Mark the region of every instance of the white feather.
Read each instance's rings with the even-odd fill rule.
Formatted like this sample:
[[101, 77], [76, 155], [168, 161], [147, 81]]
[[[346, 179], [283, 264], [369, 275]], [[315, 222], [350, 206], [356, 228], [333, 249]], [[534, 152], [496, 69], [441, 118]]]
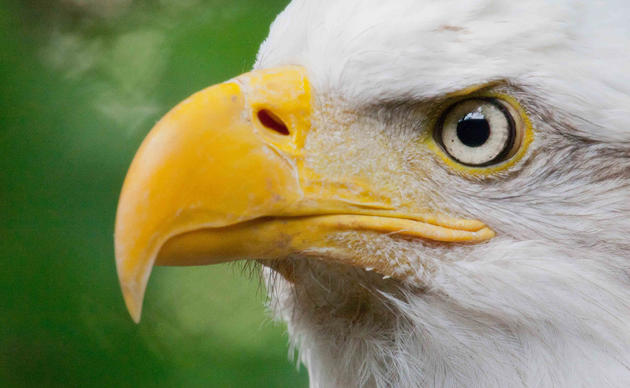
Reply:
[[[405, 284], [373, 272], [296, 257], [291, 260], [297, 280], [292, 284], [266, 269], [271, 311], [287, 323], [293, 344], [299, 348], [301, 361], [309, 368], [311, 387], [393, 386], [402, 387], [630, 387], [630, 71], [630, 3], [623, 1], [533, 0], [515, 1], [395, 0], [294, 0], [273, 24], [268, 38], [262, 45], [255, 68], [297, 63], [307, 68], [319, 106], [306, 146], [311, 156], [306, 162], [323, 176], [349, 175], [367, 177], [400, 204], [421, 202], [446, 213], [481, 219], [500, 236], [481, 246], [445, 246], [368, 233], [342, 232], [336, 239], [358, 255], [369, 255], [412, 267], [416, 275]], [[532, 120], [537, 135], [526, 157], [504, 174], [477, 180], [452, 171], [425, 149], [414, 144], [435, 102], [447, 93], [495, 80], [502, 81], [502, 89], [519, 100]], [[387, 108], [388, 101], [415, 108]]]

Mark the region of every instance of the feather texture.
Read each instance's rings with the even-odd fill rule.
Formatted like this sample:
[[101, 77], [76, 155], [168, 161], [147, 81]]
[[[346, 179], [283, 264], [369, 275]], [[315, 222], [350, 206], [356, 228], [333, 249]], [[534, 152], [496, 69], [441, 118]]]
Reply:
[[[344, 232], [335, 237], [359, 254], [412, 264], [416, 275], [406, 283], [388, 279], [367, 270], [333, 265], [297, 256], [289, 261], [297, 278], [293, 284], [276, 275], [273, 266], [265, 270], [272, 314], [287, 322], [292, 342], [309, 370], [311, 387], [534, 387], [630, 387], [630, 79], [630, 3], [623, 1], [396, 0], [387, 2], [372, 0], [294, 0], [273, 24], [268, 38], [261, 47], [255, 68], [295, 63], [307, 67], [319, 108], [306, 144], [313, 158], [305, 162], [324, 176], [339, 174], [369, 176], [401, 204], [420, 200], [439, 210], [466, 217], [478, 218], [496, 230], [498, 237], [480, 246], [449, 246], [369, 233]], [[447, 93], [497, 80], [497, 90], [514, 96], [528, 113], [537, 134], [525, 158], [505, 172], [488, 177], [472, 177], [449, 169], [416, 141], [427, 132], [430, 114]], [[326, 258], [327, 251], [308, 252]]]

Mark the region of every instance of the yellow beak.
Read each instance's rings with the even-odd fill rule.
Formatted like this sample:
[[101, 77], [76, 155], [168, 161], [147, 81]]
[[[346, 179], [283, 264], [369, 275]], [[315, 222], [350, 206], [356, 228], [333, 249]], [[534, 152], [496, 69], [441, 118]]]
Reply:
[[[345, 184], [331, 183], [306, 166], [304, 145], [311, 126], [312, 97], [310, 85], [303, 67], [291, 66], [248, 73], [233, 80], [200, 91], [178, 105], [156, 124], [139, 149], [127, 174], [120, 197], [115, 228], [115, 245], [117, 269], [125, 301], [132, 318], [139, 322], [144, 292], [153, 265], [191, 265], [212, 264], [241, 259], [279, 259], [314, 248], [325, 248], [334, 233], [344, 230], [363, 230], [392, 233], [445, 242], [481, 242], [493, 237], [494, 233], [479, 221], [455, 219], [430, 213], [409, 214], [393, 209], [389, 199], [370, 190], [369, 183], [341, 177]], [[333, 260], [357, 266], [370, 267], [386, 275], [397, 275], [391, 264], [375, 258], [355, 257], [341, 248]]]

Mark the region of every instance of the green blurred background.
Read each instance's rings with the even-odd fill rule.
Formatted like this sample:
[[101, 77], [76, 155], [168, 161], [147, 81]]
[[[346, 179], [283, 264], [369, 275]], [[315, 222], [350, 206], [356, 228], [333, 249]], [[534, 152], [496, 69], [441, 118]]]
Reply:
[[0, 0], [0, 286], [0, 386], [39, 386], [292, 387], [307, 386], [306, 371], [289, 361], [285, 328], [265, 317], [263, 292], [256, 277], [242, 274], [238, 266], [155, 269], [148, 289], [141, 325], [133, 324], [124, 307], [115, 272], [113, 249], [113, 229], [118, 193], [132, 156], [153, 123], [173, 105], [197, 90], [248, 70], [274, 16], [287, 4], [287, 0], [177, 0], [163, 1], [101, 0]]

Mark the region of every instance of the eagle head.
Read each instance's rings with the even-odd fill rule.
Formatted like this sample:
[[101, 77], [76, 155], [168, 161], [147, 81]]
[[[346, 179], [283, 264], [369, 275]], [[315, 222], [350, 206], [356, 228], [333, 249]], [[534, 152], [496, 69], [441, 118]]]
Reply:
[[290, 337], [309, 373], [312, 387], [392, 386], [407, 387], [630, 386], [630, 69], [630, 9], [624, 1], [597, 2], [571, 1], [294, 0], [275, 20], [251, 72], [196, 93], [175, 107], [155, 125], [137, 152], [121, 192], [115, 231], [116, 263], [127, 308], [137, 322], [152, 265], [200, 265], [247, 259], [261, 264], [272, 313], [287, 324]]

